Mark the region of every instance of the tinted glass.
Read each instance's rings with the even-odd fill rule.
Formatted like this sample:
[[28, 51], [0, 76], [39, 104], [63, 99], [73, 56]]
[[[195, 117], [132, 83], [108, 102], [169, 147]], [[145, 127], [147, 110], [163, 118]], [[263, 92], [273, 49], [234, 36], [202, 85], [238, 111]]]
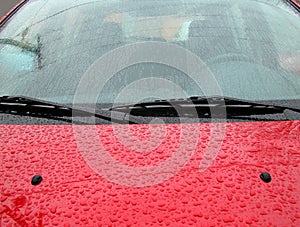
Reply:
[[[252, 1], [248, 0], [238, 1], [193, 0], [189, 1], [177, 0], [113, 1], [89, 1], [85, 0], [73, 1], [69, 0], [63, 1], [31, 0], [7, 22], [2, 26], [0, 34], [0, 80], [0, 95], [23, 95], [61, 103], [71, 103], [79, 83], [85, 73], [94, 62], [108, 52], [124, 45], [147, 41], [156, 41], [178, 45], [192, 52], [205, 62], [213, 74], [225, 96], [254, 100], [300, 99], [300, 25], [299, 14], [283, 1]], [[165, 98], [183, 98], [182, 92], [178, 92], [177, 85], [186, 91], [186, 96], [213, 95], [204, 93], [190, 77], [176, 68], [156, 63], [140, 63], [123, 69], [114, 75], [105, 85], [99, 95], [98, 103], [113, 103], [117, 97], [120, 103], [129, 103], [140, 101], [147, 92], [148, 99]], [[161, 82], [158, 78], [172, 82], [173, 87]], [[133, 83], [143, 79], [147, 79], [145, 83]], [[127, 87], [126, 95], [118, 96]], [[129, 58], [125, 53], [120, 58]], [[204, 86], [212, 81], [203, 81]], [[182, 60], [189, 64], [183, 55]]]

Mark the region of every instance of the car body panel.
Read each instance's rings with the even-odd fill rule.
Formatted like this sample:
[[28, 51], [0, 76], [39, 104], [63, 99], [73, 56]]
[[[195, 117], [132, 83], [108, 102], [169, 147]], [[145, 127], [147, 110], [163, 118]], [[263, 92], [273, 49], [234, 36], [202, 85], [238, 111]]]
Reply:
[[28, 0], [23, 0], [21, 1], [16, 5], [1, 18], [0, 19], [0, 24], [1, 24], [7, 19], [20, 9]]
[[293, 6], [299, 11], [300, 9], [300, 5], [299, 1], [295, 0], [289, 0], [288, 3], [289, 1], [292, 5]]
[[[200, 132], [197, 148], [193, 156], [180, 171], [166, 181], [155, 185], [144, 187], [130, 187], [113, 183], [93, 170], [85, 160], [76, 140], [73, 125], [0, 125], [1, 166], [0, 171], [1, 202], [0, 207], [0, 226], [134, 226], [149, 225], [180, 226], [184, 225], [219, 226], [223, 225], [234, 226], [300, 226], [300, 203], [299, 199], [300, 189], [299, 177], [300, 173], [300, 121], [272, 121], [270, 122], [256, 122], [226, 123], [226, 134], [216, 158], [208, 169], [201, 173], [199, 166], [209, 141], [212, 124], [193, 124], [193, 127], [198, 127]], [[125, 148], [114, 134], [111, 125], [95, 125], [100, 139], [106, 150], [114, 159], [133, 167], [154, 166], [171, 157], [179, 143], [180, 124], [165, 125], [168, 133], [164, 144], [151, 153], [136, 153]], [[131, 130], [135, 136], [141, 140], [149, 137], [149, 127], [145, 125], [130, 125]], [[0, 24], [15, 13], [27, 0], [23, 0], [0, 20]], [[259, 178], [262, 172], [269, 172], [273, 178], [269, 184], [264, 182]], [[31, 178], [37, 174], [43, 176], [43, 181], [37, 186], [31, 185]], [[124, 125], [115, 125], [115, 129], [124, 129]], [[79, 126], [83, 130], [89, 126]], [[292, 1], [295, 5], [300, 6], [296, 1]], [[130, 141], [131, 145], [134, 146], [135, 141]]]
[[[300, 190], [299, 178], [300, 148], [300, 121], [295, 121], [226, 123], [226, 134], [216, 159], [205, 172], [199, 171], [199, 166], [210, 137], [210, 130], [214, 123], [200, 124], [190, 124], [194, 127], [199, 127], [200, 135], [196, 151], [184, 168], [168, 180], [159, 184], [146, 187], [129, 187], [111, 182], [91, 169], [85, 160], [76, 141], [73, 126], [35, 125], [1, 125], [0, 129], [2, 166], [1, 171], [1, 226], [8, 226], [18, 224], [22, 226], [93, 226], [97, 225], [114, 226], [167, 225], [195, 225], [210, 226], [214, 225], [295, 226], [300, 226], [299, 194]], [[96, 129], [106, 151], [118, 161], [137, 168], [142, 166], [157, 165], [170, 157], [178, 144], [178, 134], [181, 125], [165, 125], [167, 134], [164, 143], [152, 152], [148, 154], [134, 153], [123, 146], [115, 135], [113, 127], [121, 130], [129, 125], [97, 125]], [[143, 139], [149, 137], [149, 127], [145, 125], [131, 125], [130, 129], [136, 138]], [[43, 181], [36, 186], [31, 185], [30, 180], [36, 174], [43, 176]], [[273, 180], [269, 183], [264, 182], [259, 178], [262, 172], [269, 172]], [[86, 126], [79, 127], [84, 131]]]

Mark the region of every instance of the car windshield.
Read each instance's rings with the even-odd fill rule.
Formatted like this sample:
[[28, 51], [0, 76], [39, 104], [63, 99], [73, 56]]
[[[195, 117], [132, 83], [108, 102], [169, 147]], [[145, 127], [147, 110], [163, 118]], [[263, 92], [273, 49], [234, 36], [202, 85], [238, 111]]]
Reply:
[[[93, 85], [93, 80], [87, 81], [85, 76], [98, 62], [97, 78], [111, 71], [109, 67], [116, 65], [110, 78], [104, 81], [97, 95], [97, 104], [126, 103], [133, 103], [145, 100], [186, 98], [192, 96], [206, 96], [221, 95], [202, 88], [216, 82], [223, 96], [251, 100], [300, 100], [300, 26], [299, 13], [285, 1], [243, 0], [188, 0], [140, 0], [114, 0], [106, 1], [76, 0], [53, 1], [45, 0], [29, 0], [20, 10], [2, 24], [0, 32], [0, 96], [27, 96], [59, 103], [76, 103], [75, 95], [82, 96], [88, 95], [88, 90], [79, 91], [80, 83], [84, 82]], [[175, 57], [159, 48], [163, 44], [183, 49], [197, 57], [213, 76], [212, 82], [202, 75], [199, 70], [197, 81], [175, 65], [164, 64], [158, 59], [162, 56], [166, 59]], [[150, 42], [158, 57], [157, 61], [138, 61], [134, 55], [143, 56], [147, 53], [116, 51], [114, 61], [106, 67], [99, 63], [109, 53], [127, 45], [134, 49], [134, 44]], [[177, 61], [190, 67], [197, 69], [194, 61], [190, 61], [188, 54], [181, 54], [176, 56]], [[124, 67], [117, 62], [125, 58], [134, 60]]]

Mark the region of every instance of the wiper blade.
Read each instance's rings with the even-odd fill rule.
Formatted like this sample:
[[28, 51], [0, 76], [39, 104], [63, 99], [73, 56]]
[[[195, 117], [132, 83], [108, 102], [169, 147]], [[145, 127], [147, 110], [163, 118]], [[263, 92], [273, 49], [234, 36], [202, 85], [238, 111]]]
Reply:
[[[130, 113], [131, 115], [140, 116], [157, 117], [161, 116], [172, 117], [178, 117], [178, 110], [185, 115], [180, 117], [205, 118], [211, 118], [211, 112], [218, 113], [218, 112], [223, 113], [224, 108], [226, 108], [226, 117], [230, 118], [243, 117], [247, 116], [256, 115], [278, 114], [283, 113], [286, 109], [291, 110], [300, 113], [300, 109], [279, 106], [257, 102], [227, 97], [217, 96], [212, 96], [208, 97], [202, 96], [195, 96], [184, 99], [157, 100], [150, 102], [144, 102], [130, 105], [126, 105], [114, 107], [109, 110], [117, 111], [125, 113]], [[191, 110], [196, 110], [198, 116], [195, 116], [195, 111], [188, 111]]]
[[99, 109], [94, 112], [88, 111], [85, 107], [79, 108], [74, 108], [70, 105], [59, 104], [51, 102], [23, 96], [2, 96], [0, 99], [0, 113], [4, 113], [18, 115], [38, 117], [45, 118], [53, 119], [62, 120], [63, 117], [93, 117], [105, 120], [116, 123], [127, 123], [134, 124], [142, 122], [138, 118], [132, 117], [127, 116], [127, 114], [116, 113], [112, 114], [112, 111]]

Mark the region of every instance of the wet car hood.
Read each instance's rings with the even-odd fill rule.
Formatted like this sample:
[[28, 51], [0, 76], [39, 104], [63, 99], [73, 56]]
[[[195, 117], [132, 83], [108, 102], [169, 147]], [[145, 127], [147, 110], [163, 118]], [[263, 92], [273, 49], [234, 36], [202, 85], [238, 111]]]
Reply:
[[[213, 124], [191, 124], [200, 128], [198, 141], [192, 156], [175, 174], [168, 175], [168, 179], [152, 185], [142, 181], [135, 187], [129, 184], [134, 176], [122, 168], [118, 169], [118, 162], [122, 166], [139, 169], [149, 166], [155, 167], [171, 158], [179, 144], [179, 136], [180, 124], [165, 125], [166, 133], [162, 143], [153, 150], [147, 146], [139, 145], [144, 152], [136, 152], [131, 151], [136, 141], [128, 139], [125, 147], [120, 138], [114, 135], [115, 130], [124, 130], [128, 125], [100, 125], [94, 126], [103, 147], [111, 159], [117, 161], [113, 169], [109, 160], [97, 167], [98, 162], [93, 163], [93, 155], [97, 161], [102, 158], [94, 144], [85, 144], [89, 152], [82, 152], [72, 125], [0, 125], [1, 149], [1, 204], [0, 208], [2, 225], [39, 226], [59, 226], [130, 225], [212, 225], [257, 225], [300, 226], [299, 198], [300, 190], [299, 178], [300, 172], [300, 121], [278, 121], [276, 122], [258, 122], [226, 123], [226, 132], [216, 158], [205, 171], [200, 171], [199, 166], [204, 157], [205, 150], [210, 139], [210, 130]], [[148, 125], [130, 125], [131, 134], [140, 140], [149, 139], [150, 132]], [[37, 185], [31, 185], [32, 176], [39, 174], [44, 179]], [[272, 179], [268, 184], [259, 177], [264, 172], [268, 172]], [[85, 132], [89, 126], [76, 126]], [[100, 171], [107, 168], [112, 168], [105, 172]], [[149, 180], [146, 174], [142, 179]], [[111, 176], [105, 175], [111, 171]], [[115, 179], [113, 174], [119, 174]], [[152, 152], [146, 152], [147, 148]], [[161, 172], [167, 171], [161, 168]]]

